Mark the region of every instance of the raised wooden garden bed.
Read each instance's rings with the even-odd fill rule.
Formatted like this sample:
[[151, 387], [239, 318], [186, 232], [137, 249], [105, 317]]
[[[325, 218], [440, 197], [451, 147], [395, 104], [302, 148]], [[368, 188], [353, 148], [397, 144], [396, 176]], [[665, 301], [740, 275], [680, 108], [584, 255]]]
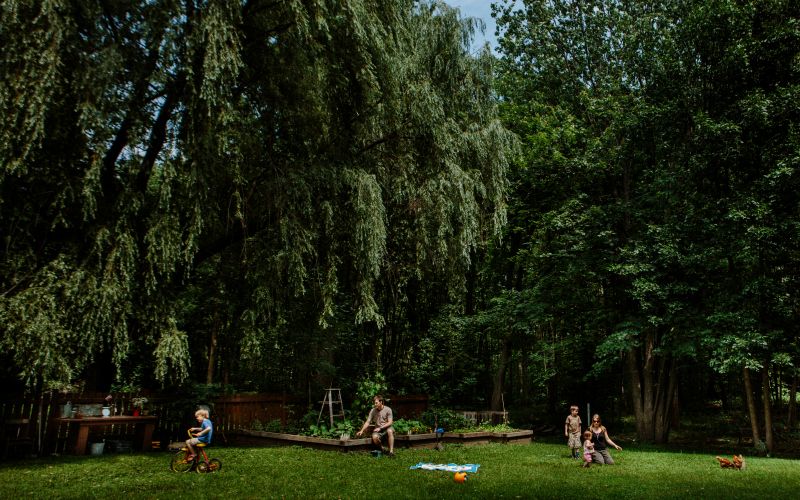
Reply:
[[427, 433], [423, 434], [401, 435], [395, 434], [395, 447], [414, 448], [434, 448], [436, 444], [436, 433]]
[[236, 446], [294, 446], [309, 447], [321, 450], [346, 452], [361, 452], [373, 449], [372, 439], [351, 439], [346, 441], [335, 439], [329, 439], [250, 430], [244, 430], [228, 431], [229, 438]]
[[[345, 440], [317, 438], [313, 437], [249, 430], [239, 430], [225, 431], [230, 443], [237, 446], [298, 446], [330, 451], [337, 451], [345, 453], [354, 452], [366, 452], [372, 450], [374, 446], [370, 438]], [[490, 442], [508, 444], [513, 443], [526, 444], [531, 442], [532, 431], [527, 430], [504, 433], [494, 433], [486, 431], [465, 433], [444, 433], [440, 442], [450, 444], [475, 445], [484, 445]], [[436, 444], [436, 433], [431, 433], [408, 435], [395, 435], [395, 448], [434, 448]]]
[[491, 440], [493, 433], [489, 431], [482, 431], [478, 432], [456, 433], [445, 432], [443, 436], [443, 442], [449, 444], [461, 444], [466, 446], [477, 445], [483, 445], [488, 444]]
[[495, 443], [510, 444], [530, 444], [531, 442], [533, 431], [531, 430], [518, 430], [518, 431], [499, 433], [492, 433], [491, 442]]

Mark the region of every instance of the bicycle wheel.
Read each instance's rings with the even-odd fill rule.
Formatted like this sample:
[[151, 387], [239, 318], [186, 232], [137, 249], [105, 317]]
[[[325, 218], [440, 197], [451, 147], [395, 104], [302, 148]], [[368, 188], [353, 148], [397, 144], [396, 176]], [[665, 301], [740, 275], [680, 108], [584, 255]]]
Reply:
[[219, 459], [213, 458], [209, 460], [209, 472], [217, 472], [221, 471], [222, 467], [221, 461]]
[[190, 471], [194, 464], [192, 460], [188, 460], [188, 453], [184, 451], [178, 451], [172, 458], [171, 463], [171, 467], [173, 471], [178, 472], [186, 472]]
[[197, 464], [196, 468], [196, 472], [200, 474], [201, 474], [205, 473], [209, 471], [209, 466], [208, 462], [204, 461], [199, 461]]

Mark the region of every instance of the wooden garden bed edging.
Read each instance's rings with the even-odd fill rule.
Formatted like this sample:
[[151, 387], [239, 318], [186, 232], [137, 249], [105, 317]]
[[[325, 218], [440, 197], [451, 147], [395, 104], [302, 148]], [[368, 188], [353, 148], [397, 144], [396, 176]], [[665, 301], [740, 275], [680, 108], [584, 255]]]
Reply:
[[491, 440], [493, 433], [489, 431], [482, 431], [478, 432], [458, 433], [445, 432], [443, 436], [443, 442], [449, 444], [462, 444], [466, 446], [477, 445], [483, 445], [488, 444]]
[[400, 435], [395, 434], [395, 447], [414, 448], [435, 448], [436, 442], [436, 433], [427, 433], [423, 434]]
[[520, 430], [516, 431], [503, 433], [492, 433], [491, 442], [495, 443], [510, 444], [531, 444], [533, 430]]
[[235, 431], [229, 431], [233, 442], [237, 446], [247, 445], [256, 446], [298, 446], [327, 451], [337, 451], [345, 453], [367, 451], [371, 450], [373, 446], [371, 439], [352, 439], [345, 441], [337, 439], [329, 439], [259, 431], [242, 429]]
[[[305, 436], [240, 429], [227, 432], [230, 443], [236, 446], [298, 446], [327, 451], [336, 451], [344, 453], [355, 452], [365, 452], [375, 449], [371, 439], [350, 439], [346, 441]], [[466, 433], [444, 433], [442, 443], [468, 445], [484, 445], [491, 442], [506, 444], [527, 444], [531, 442], [532, 430], [523, 430], [506, 433], [494, 433], [486, 431]], [[436, 433], [428, 433], [427, 434], [395, 435], [395, 447], [400, 448], [434, 448], [436, 444]]]

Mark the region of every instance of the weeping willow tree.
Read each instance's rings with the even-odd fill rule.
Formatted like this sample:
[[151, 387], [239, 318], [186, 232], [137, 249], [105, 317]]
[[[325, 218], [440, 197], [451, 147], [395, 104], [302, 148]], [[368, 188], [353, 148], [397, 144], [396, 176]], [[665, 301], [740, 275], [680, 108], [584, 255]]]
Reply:
[[390, 263], [413, 275], [429, 267], [448, 271], [452, 289], [459, 289], [473, 247], [503, 224], [506, 156], [516, 143], [497, 121], [492, 90], [492, 59], [487, 50], [473, 57], [467, 48], [475, 24], [444, 4], [401, 0], [211, 0], [44, 0], [21, 2], [4, 0], [0, 16], [0, 226], [4, 235], [0, 275], [0, 342], [22, 379], [31, 384], [71, 380], [102, 352], [111, 352], [118, 366], [134, 348], [152, 351], [157, 379], [183, 378], [189, 365], [188, 336], [176, 324], [177, 296], [203, 263], [226, 252], [238, 258], [251, 302], [243, 316], [250, 325], [241, 341], [256, 356], [260, 332], [290, 300], [314, 297], [316, 321], [324, 327], [337, 312], [335, 296], [345, 289], [353, 293], [350, 321], [382, 327], [384, 320], [375, 301], [375, 284]]

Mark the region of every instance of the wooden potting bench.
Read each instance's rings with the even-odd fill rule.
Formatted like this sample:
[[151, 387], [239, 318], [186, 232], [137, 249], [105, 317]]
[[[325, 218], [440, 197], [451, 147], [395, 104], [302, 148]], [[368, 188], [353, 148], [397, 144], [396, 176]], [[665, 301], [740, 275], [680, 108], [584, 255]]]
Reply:
[[133, 450], [150, 451], [154, 426], [158, 420], [158, 416], [112, 416], [110, 417], [87, 417], [80, 419], [56, 419], [60, 422], [67, 422], [69, 426], [66, 448], [66, 453], [77, 455], [85, 455], [90, 427], [95, 426], [134, 424], [134, 439]]

